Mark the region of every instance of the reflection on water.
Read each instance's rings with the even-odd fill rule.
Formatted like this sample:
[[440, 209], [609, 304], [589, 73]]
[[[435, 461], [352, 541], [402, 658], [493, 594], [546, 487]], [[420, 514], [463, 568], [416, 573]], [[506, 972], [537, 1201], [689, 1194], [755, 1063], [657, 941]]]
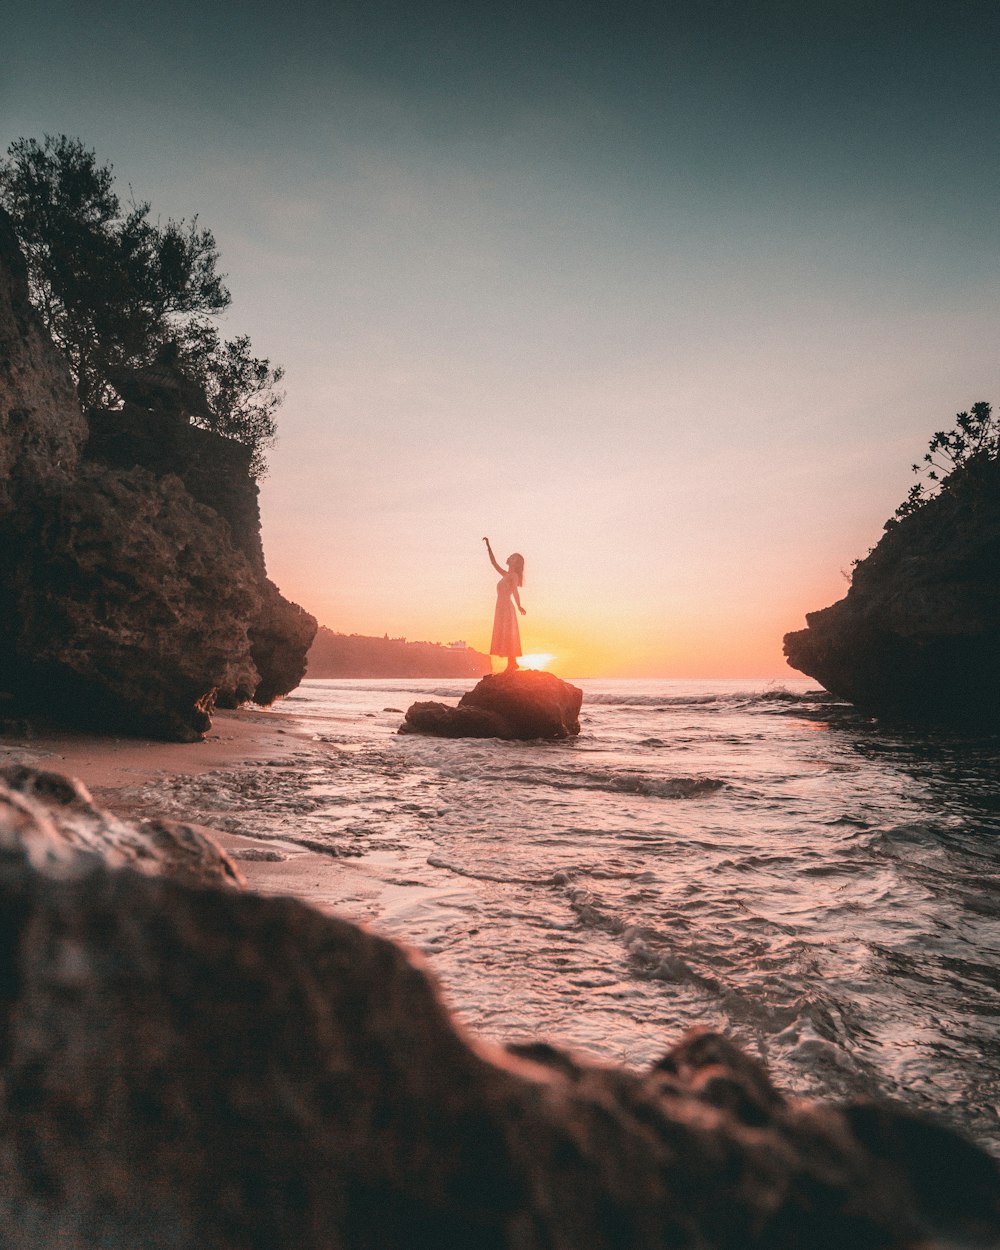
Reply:
[[751, 682], [585, 682], [584, 731], [575, 743], [527, 744], [397, 737], [398, 709], [418, 698], [458, 698], [462, 684], [387, 682], [306, 682], [281, 708], [309, 725], [320, 748], [287, 765], [175, 781], [171, 801], [211, 822], [331, 853], [315, 891], [341, 912], [408, 941], [428, 954], [454, 1008], [476, 1030], [504, 1041], [539, 1035], [636, 1065], [656, 1058], [685, 1026], [698, 1022], [724, 1028], [765, 1059], [786, 1089], [827, 1096], [889, 1094], [936, 1112], [1000, 1149], [1000, 875], [997, 852], [1000, 816], [997, 740], [887, 731], [801, 681], [778, 688]]

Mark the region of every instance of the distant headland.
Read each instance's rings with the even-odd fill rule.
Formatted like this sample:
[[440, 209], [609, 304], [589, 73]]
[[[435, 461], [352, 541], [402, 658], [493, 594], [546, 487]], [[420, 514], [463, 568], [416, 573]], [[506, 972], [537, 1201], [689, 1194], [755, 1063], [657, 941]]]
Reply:
[[378, 637], [339, 633], [320, 626], [307, 657], [307, 678], [458, 677], [481, 677], [491, 672], [491, 662], [489, 656], [470, 648], [463, 640], [446, 644], [421, 641], [408, 641], [404, 638]]

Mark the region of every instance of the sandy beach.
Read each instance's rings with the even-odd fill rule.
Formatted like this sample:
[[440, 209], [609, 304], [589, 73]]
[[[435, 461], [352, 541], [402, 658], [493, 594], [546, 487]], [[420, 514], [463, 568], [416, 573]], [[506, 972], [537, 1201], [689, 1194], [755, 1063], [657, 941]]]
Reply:
[[[279, 766], [305, 754], [324, 755], [330, 748], [315, 742], [312, 733], [292, 716], [247, 708], [215, 712], [212, 728], [202, 742], [180, 743], [61, 730], [0, 737], [0, 766], [19, 764], [55, 771], [82, 781], [98, 803], [120, 816], [152, 817], [162, 815], [177, 819], [179, 814], [174, 807], [159, 809], [149, 797], [166, 778], [192, 777], [211, 772], [223, 772], [262, 763]], [[290, 858], [275, 862], [255, 855], [274, 854], [275, 844], [192, 820], [239, 860], [249, 888], [266, 893], [289, 893], [319, 901], [314, 869], [317, 864], [329, 865], [329, 857], [297, 846], [287, 846]], [[143, 802], [137, 804], [134, 794], [143, 790]]]

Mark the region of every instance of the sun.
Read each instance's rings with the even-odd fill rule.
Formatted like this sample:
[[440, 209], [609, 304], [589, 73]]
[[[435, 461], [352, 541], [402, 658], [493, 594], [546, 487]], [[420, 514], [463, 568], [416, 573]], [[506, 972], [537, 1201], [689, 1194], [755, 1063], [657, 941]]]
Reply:
[[521, 668], [535, 670], [544, 670], [555, 657], [552, 653], [532, 653], [518, 658], [518, 663]]

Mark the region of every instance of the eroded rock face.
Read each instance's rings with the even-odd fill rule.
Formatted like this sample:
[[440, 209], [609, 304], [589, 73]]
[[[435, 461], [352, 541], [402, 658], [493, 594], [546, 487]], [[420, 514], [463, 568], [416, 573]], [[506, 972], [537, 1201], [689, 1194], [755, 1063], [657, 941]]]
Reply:
[[579, 713], [582, 703], [582, 690], [546, 672], [519, 670], [485, 677], [453, 707], [439, 702], [422, 702], [411, 705], [399, 733], [417, 732], [449, 737], [495, 737], [505, 739], [563, 739], [580, 733]]
[[259, 575], [264, 576], [264, 556], [260, 530], [259, 491], [249, 472], [251, 452], [245, 445], [193, 426], [170, 411], [147, 410], [128, 403], [120, 410], [93, 409], [87, 413], [88, 435], [83, 454], [85, 458], [117, 469], [144, 468], [158, 478], [169, 474], [178, 476], [193, 499], [218, 513], [229, 525], [231, 544], [244, 554]]
[[259, 608], [259, 580], [244, 556], [234, 550], [213, 512], [194, 502], [177, 477], [156, 479], [143, 470], [113, 471], [85, 464], [70, 483], [55, 491], [22, 492], [18, 511], [0, 527], [0, 575], [7, 607], [0, 626], [0, 687], [17, 692], [24, 702], [66, 722], [117, 729], [184, 741], [197, 740], [209, 727], [217, 688], [255, 689], [260, 679], [251, 657], [248, 626]]
[[1000, 462], [992, 461], [957, 479], [912, 515], [891, 526], [869, 556], [857, 565], [848, 596], [828, 608], [807, 615], [807, 629], [787, 634], [783, 642], [789, 665], [819, 680], [825, 688], [868, 711], [923, 722], [942, 722], [975, 728], [1000, 729]]
[[783, 1097], [762, 1067], [717, 1034], [691, 1034], [646, 1073], [595, 1064], [537, 1042], [502, 1050], [469, 1039], [454, 1024], [420, 962], [396, 945], [298, 902], [109, 868], [90, 854], [36, 855], [27, 794], [0, 786], [0, 1221], [7, 1250], [125, 1248], [168, 1250], [485, 1248], [489, 1250], [841, 1250], [994, 1244], [1000, 1235], [1000, 1180], [995, 1163], [979, 1149], [894, 1107], [812, 1105]]
[[8, 216], [0, 209], [0, 518], [16, 505], [16, 484], [66, 481], [73, 473], [87, 433], [86, 423], [64, 362], [28, 301], [27, 272]]
[[251, 655], [260, 675], [260, 680], [253, 694], [253, 702], [268, 707], [277, 699], [297, 687], [305, 675], [308, 652], [317, 630], [317, 619], [299, 605], [284, 598], [271, 580], [264, 579], [260, 608], [250, 624]]
[[22, 709], [64, 722], [183, 740], [199, 738], [209, 727], [217, 698], [230, 706], [255, 698], [267, 703], [297, 685], [316, 626], [315, 618], [282, 598], [265, 574], [255, 483], [249, 478], [247, 449], [163, 412], [128, 405], [121, 412], [92, 414], [89, 434], [64, 362], [28, 304], [25, 268], [8, 218], [0, 212], [0, 690], [15, 694]]

